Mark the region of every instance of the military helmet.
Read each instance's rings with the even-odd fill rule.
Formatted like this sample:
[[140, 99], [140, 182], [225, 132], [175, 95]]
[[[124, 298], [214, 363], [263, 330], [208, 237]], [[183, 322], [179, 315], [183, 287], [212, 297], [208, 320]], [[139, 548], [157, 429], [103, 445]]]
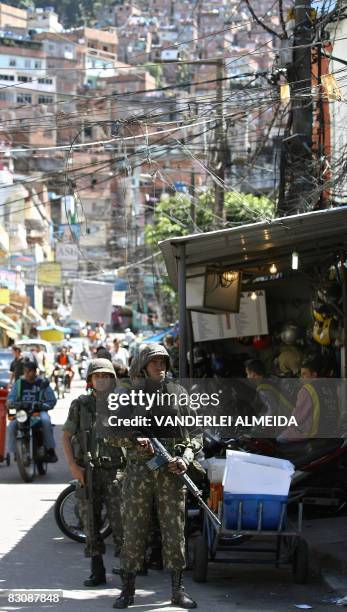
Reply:
[[153, 358], [158, 357], [165, 357], [167, 371], [170, 367], [170, 358], [168, 353], [165, 347], [159, 344], [154, 343], [152, 344], [145, 344], [140, 347], [139, 355], [138, 360], [138, 365], [139, 371], [144, 370], [148, 364]]
[[102, 358], [96, 358], [91, 360], [88, 366], [87, 373], [87, 383], [93, 374], [98, 372], [102, 372], [110, 374], [116, 379], [116, 376], [114, 368], [112, 363], [108, 359]]

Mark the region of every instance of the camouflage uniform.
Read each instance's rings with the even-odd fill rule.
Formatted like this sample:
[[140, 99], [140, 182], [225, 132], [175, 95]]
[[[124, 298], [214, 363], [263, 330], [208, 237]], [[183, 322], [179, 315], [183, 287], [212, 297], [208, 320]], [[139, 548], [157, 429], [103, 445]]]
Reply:
[[[162, 541], [163, 563], [165, 568], [173, 570], [182, 570], [185, 566], [185, 506], [186, 488], [182, 480], [177, 475], [170, 473], [166, 464], [157, 470], [151, 472], [145, 463], [152, 457], [141, 451], [137, 443], [129, 438], [119, 438], [117, 442], [114, 438], [113, 443], [127, 447], [127, 462], [123, 485], [122, 510], [124, 537], [124, 541], [121, 553], [121, 567], [126, 572], [132, 572], [139, 571], [143, 566], [143, 561], [151, 522], [153, 503], [155, 503], [160, 527]], [[202, 448], [202, 439], [200, 435], [192, 438], [186, 435], [182, 437], [160, 439], [168, 451], [174, 456], [181, 452], [182, 457], [188, 465], [193, 462], [195, 454]], [[165, 390], [169, 393], [178, 394], [186, 390], [170, 381], [166, 386]]]
[[[81, 433], [83, 429], [83, 423], [81, 419], [81, 410], [86, 411], [85, 426], [93, 432], [92, 439], [93, 448], [91, 449], [94, 467], [93, 474], [93, 484], [94, 494], [93, 498], [94, 520], [97, 532], [92, 541], [88, 536], [84, 555], [91, 557], [104, 554], [105, 550], [105, 545], [98, 530], [101, 525], [101, 511], [104, 502], [107, 511], [107, 515], [112, 531], [116, 551], [120, 550], [123, 539], [123, 533], [120, 506], [121, 502], [121, 492], [124, 466], [125, 462], [122, 449], [110, 445], [106, 441], [95, 436], [95, 425], [96, 403], [95, 397], [91, 395], [83, 395], [71, 403], [68, 417], [62, 429], [73, 435], [77, 444], [75, 456], [76, 463], [83, 467], [83, 438]], [[82, 495], [77, 494], [79, 514], [83, 525], [87, 525], [87, 505]]]

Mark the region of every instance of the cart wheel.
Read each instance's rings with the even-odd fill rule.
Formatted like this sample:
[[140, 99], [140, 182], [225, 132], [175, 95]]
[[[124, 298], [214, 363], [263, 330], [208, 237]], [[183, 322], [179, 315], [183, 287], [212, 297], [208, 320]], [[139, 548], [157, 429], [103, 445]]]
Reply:
[[293, 579], [296, 584], [306, 584], [308, 580], [309, 566], [309, 552], [307, 543], [304, 539], [300, 538], [295, 546], [292, 565], [293, 571]]
[[7, 466], [10, 466], [11, 459], [10, 457], [10, 453], [7, 453], [6, 456], [6, 462]]
[[193, 573], [193, 580], [196, 582], [205, 582], [207, 578], [208, 562], [208, 554], [209, 556], [208, 546], [207, 542], [204, 536], [198, 536], [195, 541], [194, 548]]

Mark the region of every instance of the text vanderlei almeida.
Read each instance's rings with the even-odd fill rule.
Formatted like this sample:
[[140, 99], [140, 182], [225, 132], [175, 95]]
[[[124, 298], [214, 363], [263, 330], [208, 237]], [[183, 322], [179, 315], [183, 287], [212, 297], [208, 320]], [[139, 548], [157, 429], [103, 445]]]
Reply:
[[[282, 427], [299, 426], [294, 416], [276, 415], [229, 415], [217, 414], [213, 415], [199, 414], [195, 411], [205, 408], [210, 408], [212, 412], [221, 405], [220, 393], [183, 393], [179, 394], [160, 392], [149, 393], [142, 390], [132, 390], [125, 393], [112, 393], [108, 395], [108, 410], [112, 412], [108, 419], [108, 426], [113, 427], [149, 427], [154, 424], [159, 427], [213, 427], [234, 427], [238, 426], [247, 427]], [[122, 417], [116, 414], [121, 407], [139, 407], [149, 412], [155, 406], [185, 407], [190, 409], [190, 414], [164, 415], [157, 414], [139, 415]]]

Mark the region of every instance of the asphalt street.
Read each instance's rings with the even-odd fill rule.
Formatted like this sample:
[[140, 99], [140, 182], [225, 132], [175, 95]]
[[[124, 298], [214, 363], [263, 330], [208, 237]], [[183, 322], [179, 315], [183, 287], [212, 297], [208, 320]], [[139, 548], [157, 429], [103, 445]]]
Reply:
[[[119, 559], [114, 559], [110, 538], [108, 542], [106, 560], [108, 583], [104, 588], [90, 589], [83, 587], [83, 581], [89, 574], [89, 561], [83, 556], [83, 546], [68, 539], [59, 530], [54, 520], [53, 507], [56, 498], [71, 478], [61, 449], [61, 426], [65, 419], [71, 399], [83, 390], [82, 382], [76, 382], [71, 394], [59, 402], [52, 415], [58, 447], [59, 463], [50, 466], [47, 476], [39, 477], [31, 484], [23, 484], [14, 461], [8, 468], [4, 463], [0, 465], [0, 590], [23, 589], [61, 590], [63, 594], [59, 603], [8, 603], [8, 592], [0, 594], [0, 610], [34, 610], [51, 609], [55, 612], [77, 611], [92, 612], [112, 609], [112, 603], [119, 593], [119, 578], [111, 573], [111, 568]], [[304, 604], [315, 610], [333, 609], [334, 605], [329, 603], [332, 594], [313, 577], [308, 585], [293, 585], [290, 569], [277, 570], [273, 566], [217, 564], [210, 563], [208, 582], [199, 584], [193, 582], [189, 570], [185, 574], [186, 589], [198, 602], [200, 612], [229, 611], [256, 612], [260, 611], [273, 612], [308, 608], [298, 608]], [[150, 571], [148, 576], [139, 578], [135, 604], [130, 610], [148, 612], [155, 611], [174, 612], [180, 609], [170, 605], [170, 577], [166, 572]]]

